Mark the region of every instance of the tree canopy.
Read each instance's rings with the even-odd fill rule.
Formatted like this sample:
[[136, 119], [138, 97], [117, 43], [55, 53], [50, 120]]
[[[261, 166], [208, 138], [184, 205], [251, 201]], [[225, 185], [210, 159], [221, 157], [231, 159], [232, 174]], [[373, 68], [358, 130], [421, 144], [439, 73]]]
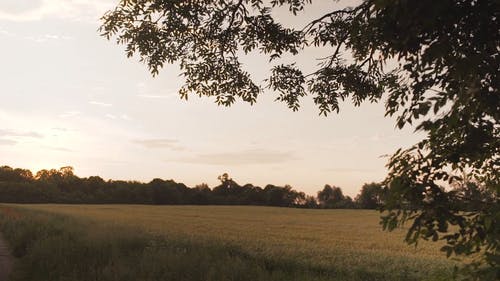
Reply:
[[[203, 183], [193, 187], [189, 187], [182, 183], [178, 183], [173, 180], [165, 180], [156, 178], [147, 183], [137, 181], [105, 180], [98, 176], [93, 176], [82, 178], [74, 174], [72, 167], [63, 167], [59, 169], [41, 170], [34, 175], [30, 170], [5, 166], [0, 166], [0, 203], [63, 203], [94, 204], [113, 203], [121, 204], [194, 205], [246, 205], [306, 208], [329, 208], [346, 209], [363, 208], [372, 209], [376, 208], [365, 204], [359, 198], [363, 197], [364, 190], [358, 195], [354, 201], [349, 196], [345, 196], [340, 187], [326, 185], [323, 190], [319, 191], [317, 197], [307, 195], [303, 192], [299, 192], [289, 185], [280, 186], [267, 184], [263, 188], [249, 183], [241, 186], [226, 173], [219, 176], [220, 184], [211, 188], [207, 184]], [[472, 190], [467, 186], [457, 188], [456, 192], [464, 194]], [[475, 193], [474, 200], [488, 196], [484, 193]]]
[[360, 207], [366, 209], [375, 209], [383, 205], [384, 199], [383, 188], [382, 184], [378, 183], [369, 183], [363, 185], [359, 194], [356, 196], [355, 201], [359, 203]]
[[342, 189], [339, 187], [327, 185], [320, 191], [318, 191], [317, 196], [320, 207], [325, 208], [353, 208], [354, 204], [351, 197], [344, 195]]
[[[292, 16], [297, 16], [313, 2], [309, 0], [170, 0], [123, 0], [103, 17], [102, 35], [125, 45], [128, 57], [138, 54], [155, 76], [165, 64], [178, 63], [186, 84], [178, 91], [184, 99], [190, 94], [214, 97], [218, 104], [231, 105], [237, 98], [254, 104], [258, 95], [267, 90], [275, 92], [277, 100], [284, 102], [295, 111], [299, 108], [300, 98], [310, 96], [322, 114], [338, 111], [340, 101], [350, 99], [356, 106], [365, 101], [385, 103], [386, 115], [397, 117], [397, 127], [413, 126], [427, 136], [413, 147], [397, 150], [388, 163], [389, 173], [385, 182], [390, 194], [383, 208], [387, 211], [383, 225], [390, 230], [411, 219], [407, 240], [415, 244], [419, 238], [447, 241], [445, 252], [459, 254], [484, 253], [482, 262], [490, 265], [488, 274], [500, 276], [499, 263], [500, 212], [498, 203], [500, 154], [500, 100], [498, 91], [500, 79], [500, 2], [471, 0], [365, 0], [353, 7], [330, 10], [300, 28], [287, 27], [275, 19], [272, 12], [278, 8], [287, 8]], [[462, 181], [464, 172], [494, 194], [494, 200], [482, 202], [482, 207], [466, 214], [454, 205], [455, 195], [442, 186]], [[240, 54], [256, 51], [269, 56], [270, 75], [263, 85], [255, 82], [240, 61]], [[329, 48], [330, 54], [324, 58], [313, 72], [307, 73], [295, 63], [281, 63], [283, 56], [289, 59], [307, 47]], [[456, 233], [450, 229], [449, 224], [458, 226]]]

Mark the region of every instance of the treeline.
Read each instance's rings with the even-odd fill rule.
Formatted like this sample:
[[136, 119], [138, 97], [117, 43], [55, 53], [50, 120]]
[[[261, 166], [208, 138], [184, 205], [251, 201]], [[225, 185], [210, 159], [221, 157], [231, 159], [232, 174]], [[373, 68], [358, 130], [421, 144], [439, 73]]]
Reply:
[[381, 184], [373, 183], [364, 185], [356, 198], [345, 196], [339, 187], [327, 185], [314, 197], [295, 190], [289, 185], [281, 186], [267, 185], [263, 188], [250, 184], [240, 185], [226, 174], [219, 176], [220, 184], [212, 189], [206, 184], [201, 184], [191, 188], [182, 183], [178, 183], [172, 180], [155, 179], [148, 183], [133, 181], [104, 180], [100, 177], [96, 176], [81, 178], [75, 175], [72, 167], [63, 167], [59, 169], [42, 170], [33, 175], [30, 170], [4, 166], [0, 168], [0, 202], [7, 203], [29, 203], [110, 204], [114, 203], [127, 204], [142, 204], [175, 205], [187, 204], [198, 205], [253, 205], [291, 207], [310, 208], [360, 208], [373, 209], [378, 207], [383, 201], [383, 190]]

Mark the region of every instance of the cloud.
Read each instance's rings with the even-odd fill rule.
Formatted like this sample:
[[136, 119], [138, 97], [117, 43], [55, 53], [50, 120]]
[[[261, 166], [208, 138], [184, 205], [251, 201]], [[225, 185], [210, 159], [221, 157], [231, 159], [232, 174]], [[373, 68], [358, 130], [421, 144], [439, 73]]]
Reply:
[[[50, 34], [34, 35], [22, 36], [0, 27], [0, 36], [3, 36], [18, 39], [32, 41], [38, 43], [42, 43], [50, 41], [63, 40], [72, 40], [75, 38], [74, 37], [66, 35], [56, 34]], [[0, 13], [1, 15], [1, 10]], [[0, 19], [1, 21], [1, 16]]]
[[168, 149], [178, 151], [186, 149], [183, 146], [179, 145], [179, 141], [178, 140], [170, 139], [145, 139], [143, 140], [137, 140], [133, 141], [133, 142], [142, 146], [149, 149]]
[[121, 119], [129, 121], [130, 120], [132, 120], [132, 118], [126, 114], [121, 114], [120, 117]]
[[58, 127], [52, 127], [54, 128], [50, 128], [55, 131], [66, 132], [70, 130], [68, 128]]
[[117, 116], [109, 113], [104, 115], [106, 116], [104, 117], [115, 120], [116, 118], [117, 120]]
[[135, 96], [142, 98], [149, 99], [169, 99], [174, 98], [178, 96], [176, 89], [169, 88], [165, 89], [162, 89], [167, 93], [165, 94], [156, 94], [155, 91], [151, 90], [146, 83], [142, 82], [140, 82], [136, 84], [137, 93], [139, 93]]
[[74, 38], [73, 37], [65, 35], [49, 34], [43, 34], [45, 35], [27, 36], [21, 38], [23, 39], [36, 42], [37, 43], [41, 43], [49, 41], [60, 40], [71, 40]]
[[43, 138], [43, 135], [33, 131], [27, 131], [23, 132], [17, 131], [12, 130], [0, 129], [0, 136], [15, 137], [24, 137], [39, 138]]
[[81, 112], [77, 111], [67, 111], [59, 115], [59, 117], [64, 118], [69, 118], [77, 116], [81, 114]]
[[133, 119], [131, 118], [126, 114], [123, 114], [117, 115], [110, 113], [106, 113], [108, 114], [103, 115], [107, 118], [114, 120], [120, 119], [122, 120], [129, 121]]
[[44, 137], [43, 136], [43, 135], [39, 133], [32, 131], [18, 131], [6, 129], [0, 129], [0, 145], [14, 145], [18, 143], [19, 143], [20, 139], [33, 138], [39, 139]]
[[12, 37], [16, 35], [11, 32], [2, 28], [1, 26], [0, 28], [0, 35], [5, 36]]
[[95, 105], [103, 107], [111, 107], [112, 105], [113, 104], [107, 103], [96, 101], [89, 101], [89, 104]]
[[0, 145], [14, 145], [18, 142], [13, 140], [8, 139], [0, 139]]
[[137, 96], [142, 98], [157, 99], [167, 99], [175, 97], [172, 95], [159, 95], [143, 94], [138, 94]]
[[190, 158], [181, 159], [182, 162], [199, 164], [218, 165], [242, 165], [265, 164], [274, 164], [287, 162], [296, 159], [293, 153], [289, 152], [276, 151], [261, 149], [250, 149], [238, 152], [228, 152], [216, 153], [200, 154], [194, 157]]
[[27, 13], [29, 12], [40, 8], [42, 4], [42, 0], [25, 0], [21, 1], [17, 0], [2, 0], [0, 3], [0, 11], [11, 14], [18, 14]]
[[46, 147], [46, 148], [51, 150], [65, 152], [74, 152], [73, 150], [63, 147], [47, 146]]
[[84, 22], [91, 22], [96, 23], [101, 16], [108, 10], [112, 9], [116, 5], [116, 1], [110, 0], [21, 0], [2, 0], [0, 3], [0, 20], [14, 21], [18, 22], [37, 21], [49, 18], [50, 19], [59, 19]]
[[365, 173], [376, 172], [376, 170], [375, 169], [361, 168], [354, 168], [347, 167], [343, 168], [328, 168], [323, 170], [326, 172], [331, 172], [348, 173]]

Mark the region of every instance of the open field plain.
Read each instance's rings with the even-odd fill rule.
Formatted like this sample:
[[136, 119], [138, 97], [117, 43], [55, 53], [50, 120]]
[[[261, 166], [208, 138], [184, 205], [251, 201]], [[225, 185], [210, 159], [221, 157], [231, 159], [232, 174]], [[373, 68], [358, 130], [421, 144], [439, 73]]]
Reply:
[[[126, 232], [134, 232], [135, 236], [159, 237], [166, 243], [178, 243], [215, 247], [223, 251], [236, 252], [245, 267], [245, 259], [263, 263], [264, 271], [270, 271], [269, 280], [283, 280], [281, 275], [272, 273], [273, 270], [283, 271], [291, 276], [303, 276], [297, 279], [324, 280], [445, 280], [450, 277], [454, 263], [450, 259], [446, 259], [436, 243], [421, 243], [417, 248], [407, 245], [403, 242], [405, 231], [383, 232], [379, 223], [379, 213], [375, 211], [361, 210], [313, 210], [265, 207], [221, 206], [154, 206], [132, 205], [2, 205], [2, 209], [15, 210], [26, 216], [34, 216], [42, 214], [49, 217], [56, 217], [71, 221], [70, 225], [78, 225], [80, 235], [89, 235], [84, 232], [103, 232], [102, 228], [127, 230], [112, 231], [106, 235], [107, 239], [113, 239], [113, 233], [119, 236]], [[200, 280], [208, 280], [207, 275], [201, 274]], [[295, 271], [294, 267], [301, 267], [300, 274]], [[239, 278], [232, 276], [226, 280], [238, 280]]]

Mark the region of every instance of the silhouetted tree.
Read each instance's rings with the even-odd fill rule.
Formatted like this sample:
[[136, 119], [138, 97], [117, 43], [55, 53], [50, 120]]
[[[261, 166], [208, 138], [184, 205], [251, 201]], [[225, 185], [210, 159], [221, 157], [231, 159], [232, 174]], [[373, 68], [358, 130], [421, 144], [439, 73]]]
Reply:
[[263, 191], [264, 191], [266, 199], [266, 205], [272, 206], [276, 206], [287, 207], [294, 206], [299, 195], [298, 192], [293, 191], [291, 186], [287, 185], [285, 187], [281, 187], [273, 185], [266, 185]]
[[456, 202], [456, 208], [462, 211], [471, 212], [475, 212], [480, 211], [488, 208], [492, 204], [499, 204], [498, 199], [492, 191], [479, 183], [465, 176], [463, 177], [466, 180], [454, 182], [452, 191], [448, 193], [452, 199]]
[[328, 184], [324, 186], [323, 190], [319, 191], [317, 195], [318, 200], [320, 207], [325, 208], [341, 208], [345, 205], [344, 200], [347, 200], [346, 199], [340, 187], [333, 186], [329, 186]]
[[306, 208], [316, 208], [318, 207], [318, 203], [315, 197], [307, 195], [304, 200], [303, 204], [299, 204], [303, 207]]
[[181, 204], [182, 202], [181, 197], [182, 195], [176, 183], [172, 181], [165, 181], [161, 179], [153, 179], [148, 185], [151, 186], [153, 193], [153, 202], [160, 205], [167, 204]]
[[233, 183], [232, 179], [231, 179], [227, 173], [223, 173], [222, 175], [218, 176], [218, 180], [222, 181], [221, 182], [221, 185], [225, 186], [227, 188], [231, 188], [231, 183]]
[[15, 169], [5, 166], [0, 168], [0, 202], [23, 203], [123, 203], [130, 204], [134, 203], [141, 204], [201, 204], [250, 205], [267, 205], [293, 207], [300, 207], [315, 206], [314, 199], [307, 199], [304, 193], [295, 191], [291, 186], [282, 187], [269, 185], [266, 190], [251, 184], [239, 185], [226, 174], [219, 177], [221, 184], [212, 190], [205, 183], [189, 189], [186, 185], [171, 180], [155, 179], [148, 183], [143, 183], [135, 181], [105, 180], [97, 176], [93, 176], [86, 178], [80, 178], [75, 175], [72, 167], [63, 167], [59, 169], [40, 170], [34, 178], [29, 170]]
[[33, 176], [30, 170], [15, 168], [17, 169], [14, 169], [8, 166], [1, 166], [0, 169], [0, 183], [1, 181], [8, 182], [28, 182], [33, 180]]
[[379, 207], [383, 204], [383, 185], [379, 183], [369, 183], [363, 185], [359, 194], [356, 196], [355, 201], [360, 208], [367, 209], [375, 209]]
[[196, 185], [192, 191], [191, 194], [191, 204], [200, 205], [206, 205], [211, 203], [212, 201], [211, 195], [211, 191], [209, 187], [206, 183], [201, 183], [203, 184]]

